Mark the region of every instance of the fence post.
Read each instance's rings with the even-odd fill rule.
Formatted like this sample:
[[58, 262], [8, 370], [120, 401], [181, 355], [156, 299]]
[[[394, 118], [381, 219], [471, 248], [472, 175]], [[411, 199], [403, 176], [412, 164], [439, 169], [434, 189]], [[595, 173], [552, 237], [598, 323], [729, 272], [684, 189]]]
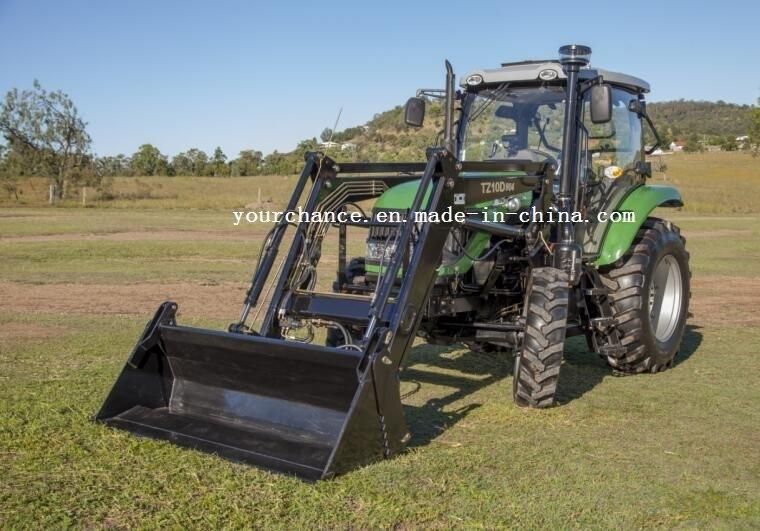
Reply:
[[49, 204], [53, 205], [54, 201], [55, 186], [54, 184], [50, 184], [49, 187]]
[[87, 188], [86, 186], [82, 188], [82, 206], [85, 207], [86, 207], [86, 202]]

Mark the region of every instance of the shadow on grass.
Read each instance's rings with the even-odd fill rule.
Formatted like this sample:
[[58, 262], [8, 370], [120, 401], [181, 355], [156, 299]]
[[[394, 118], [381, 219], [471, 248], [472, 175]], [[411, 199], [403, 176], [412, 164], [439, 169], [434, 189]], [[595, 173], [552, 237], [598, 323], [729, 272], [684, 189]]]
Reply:
[[[402, 395], [402, 399], [415, 398], [418, 393], [429, 392], [430, 387], [444, 387], [445, 391], [437, 393], [420, 405], [404, 404], [404, 411], [408, 425], [413, 436], [410, 443], [411, 447], [427, 445], [444, 431], [463, 419], [471, 412], [483, 404], [476, 402], [471, 402], [453, 410], [448, 410], [448, 406], [467, 397], [488, 386], [499, 381], [512, 374], [513, 356], [503, 353], [488, 353], [468, 352], [460, 345], [444, 346], [421, 345], [412, 349], [407, 368], [400, 373], [402, 381], [413, 384], [412, 389]], [[465, 350], [461, 355], [450, 356], [450, 353]], [[511, 395], [505, 391], [505, 400]]]
[[697, 351], [703, 340], [703, 334], [699, 331], [703, 327], [687, 324], [679, 353], [676, 356], [674, 362], [674, 368], [685, 362]]
[[[569, 339], [567, 343], [556, 397], [560, 405], [579, 398], [592, 389], [602, 381], [604, 377], [612, 375], [611, 369], [601, 357], [588, 351], [585, 339], [580, 335]], [[687, 325], [679, 352], [674, 361], [674, 366], [677, 366], [689, 359], [699, 347], [703, 337], [697, 326]]]
[[[425, 446], [442, 433], [463, 419], [483, 404], [473, 401], [453, 410], [447, 407], [462, 400], [488, 386], [504, 379], [513, 374], [514, 356], [504, 353], [489, 353], [467, 352], [466, 348], [458, 345], [444, 346], [421, 345], [412, 349], [407, 367], [401, 374], [401, 380], [412, 387], [401, 396], [406, 401], [420, 394], [430, 393], [432, 388], [446, 388], [431, 391], [436, 395], [428, 398], [422, 404], [414, 405], [405, 403], [404, 410], [408, 425], [413, 436], [409, 446]], [[602, 358], [589, 351], [584, 336], [568, 338], [556, 397], [560, 406], [579, 398], [594, 388], [606, 377], [612, 374], [610, 368]], [[703, 336], [696, 325], [687, 325], [681, 349], [675, 360], [676, 367], [689, 359], [700, 346]], [[511, 385], [504, 387], [503, 400], [511, 400]], [[459, 355], [450, 355], [462, 351]]]

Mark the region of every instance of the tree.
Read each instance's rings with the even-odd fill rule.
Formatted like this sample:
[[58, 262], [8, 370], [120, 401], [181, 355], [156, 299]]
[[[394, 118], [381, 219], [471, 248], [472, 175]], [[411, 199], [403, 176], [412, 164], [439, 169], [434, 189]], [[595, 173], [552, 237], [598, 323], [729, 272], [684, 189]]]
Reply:
[[127, 176], [131, 174], [130, 159], [123, 154], [119, 154], [115, 156], [106, 156], [97, 158], [95, 162], [99, 171], [104, 177]]
[[734, 137], [729, 135], [721, 141], [721, 146], [722, 150], [727, 151], [735, 151], [738, 149], [738, 145]]
[[295, 151], [299, 161], [303, 161], [303, 155], [307, 152], [312, 152], [318, 150], [318, 144], [316, 138], [311, 138], [300, 141], [297, 146]]
[[704, 146], [700, 143], [698, 138], [696, 134], [692, 134], [688, 137], [682, 151], [690, 153], [701, 152], [704, 150]]
[[192, 167], [192, 162], [190, 158], [186, 153], [182, 152], [173, 157], [171, 163], [172, 166], [176, 175], [180, 175], [185, 176], [193, 174]]
[[229, 176], [229, 168], [226, 164], [227, 157], [222, 151], [221, 147], [217, 147], [214, 152], [214, 154], [211, 162], [213, 169], [213, 176]]
[[150, 144], [143, 144], [138, 149], [136, 153], [131, 157], [133, 173], [139, 176], [168, 175], [168, 164], [166, 156], [163, 155], [158, 148]]
[[264, 158], [263, 163], [262, 161], [263, 174], [268, 175], [284, 175], [292, 172], [292, 168], [289, 159], [286, 154], [282, 154], [275, 150]]
[[191, 162], [191, 174], [197, 176], [203, 176], [207, 174], [208, 157], [205, 152], [197, 148], [192, 148], [187, 151], [187, 155]]
[[750, 119], [749, 140], [744, 144], [748, 144], [752, 150], [753, 156], [757, 156], [760, 151], [760, 99], [759, 97], [757, 105], [752, 107], [750, 113]]
[[332, 138], [333, 134], [333, 130], [330, 128], [326, 128], [320, 133], [320, 138], [323, 142], [327, 142]]
[[12, 158], [6, 146], [0, 145], [0, 186], [7, 192], [9, 197], [14, 197], [17, 202], [19, 198], [18, 189], [19, 174], [14, 167]]
[[683, 147], [683, 151], [689, 153], [694, 153], [703, 151], [703, 146], [698, 141], [688, 140]]
[[239, 152], [239, 156], [236, 160], [232, 161], [231, 168], [232, 175], [237, 176], [249, 176], [256, 175], [260, 172], [260, 168], [264, 157], [260, 151], [252, 150], [244, 150]]
[[0, 113], [0, 130], [6, 138], [10, 155], [24, 174], [47, 177], [54, 186], [58, 198], [64, 198], [66, 185], [77, 175], [81, 175], [93, 161], [88, 155], [92, 139], [86, 131], [86, 124], [79, 115], [77, 108], [69, 97], [61, 91], [47, 92], [36, 79], [33, 84], [33, 89], [20, 91], [15, 88], [7, 92]]

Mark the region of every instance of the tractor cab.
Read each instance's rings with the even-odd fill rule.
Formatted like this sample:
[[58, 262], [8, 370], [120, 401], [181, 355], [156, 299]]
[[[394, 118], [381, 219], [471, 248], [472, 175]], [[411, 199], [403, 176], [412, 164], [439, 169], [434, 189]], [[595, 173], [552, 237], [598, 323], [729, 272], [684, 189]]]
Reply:
[[[581, 68], [578, 73], [580, 89], [574, 118], [567, 116], [567, 76], [559, 61], [546, 60], [502, 64], [501, 68], [474, 71], [463, 78], [459, 94], [461, 113], [456, 137], [459, 159], [480, 161], [515, 160], [550, 163], [555, 169], [555, 193], [563, 173], [574, 173], [574, 193], [578, 200], [578, 207], [593, 215], [608, 209], [619, 203], [631, 187], [643, 184], [650, 173], [644, 142], [644, 122], [649, 122], [643, 95], [651, 89], [646, 81], [626, 74], [588, 67]], [[606, 222], [575, 226], [585, 255], [597, 254], [607, 226]], [[577, 125], [575, 151], [566, 159], [563, 155], [567, 123]], [[565, 172], [563, 166], [569, 159], [575, 167], [572, 172]]]
[[[488, 160], [523, 157], [532, 160], [537, 159], [561, 162], [566, 106], [566, 74], [558, 61], [545, 60], [502, 64], [501, 68], [480, 70], [471, 73], [463, 78], [459, 95], [461, 103], [461, 114], [457, 136], [460, 160]], [[580, 147], [582, 152], [608, 153], [604, 160], [627, 167], [642, 155], [641, 120], [645, 113], [642, 95], [650, 91], [648, 83], [636, 77], [600, 69], [587, 67], [579, 69], [578, 76], [581, 86], [577, 120], [582, 136], [594, 141]], [[592, 111], [592, 101], [597, 104]]]

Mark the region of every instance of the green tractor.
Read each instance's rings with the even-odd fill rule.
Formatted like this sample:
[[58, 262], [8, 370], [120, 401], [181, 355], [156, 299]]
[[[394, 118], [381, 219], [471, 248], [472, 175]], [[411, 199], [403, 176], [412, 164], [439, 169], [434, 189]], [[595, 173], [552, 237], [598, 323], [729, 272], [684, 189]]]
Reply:
[[[643, 101], [650, 85], [636, 77], [589, 67], [590, 48], [571, 44], [560, 49], [560, 60], [518, 62], [466, 75], [457, 91], [453, 70], [448, 61], [445, 90], [422, 90], [405, 105], [405, 122], [419, 128], [431, 98], [441, 98], [444, 116], [442, 144], [427, 149], [427, 163], [338, 163], [321, 153], [310, 153], [285, 212], [268, 235], [239, 319], [223, 332], [176, 325], [176, 302], [164, 303], [147, 326], [96, 419], [108, 424], [309, 479], [324, 478], [399, 452], [410, 439], [400, 397], [398, 372], [417, 337], [434, 344], [462, 343], [479, 352], [515, 352], [513, 396], [517, 405], [541, 408], [554, 405], [567, 336], [585, 334], [589, 347], [620, 374], [658, 372], [671, 366], [683, 339], [690, 295], [689, 257], [677, 226], [651, 215], [654, 208], [682, 206], [680, 193], [672, 187], [645, 184], [652, 171], [645, 158], [660, 142]], [[327, 232], [338, 229], [337, 271], [332, 290], [317, 290], [317, 273]], [[367, 231], [365, 256], [348, 258], [348, 228]], [[285, 233], [292, 225], [290, 245], [272, 274]], [[644, 127], [649, 127], [656, 144], [644, 147]], [[255, 307], [264, 317], [255, 329], [250, 314]]]

